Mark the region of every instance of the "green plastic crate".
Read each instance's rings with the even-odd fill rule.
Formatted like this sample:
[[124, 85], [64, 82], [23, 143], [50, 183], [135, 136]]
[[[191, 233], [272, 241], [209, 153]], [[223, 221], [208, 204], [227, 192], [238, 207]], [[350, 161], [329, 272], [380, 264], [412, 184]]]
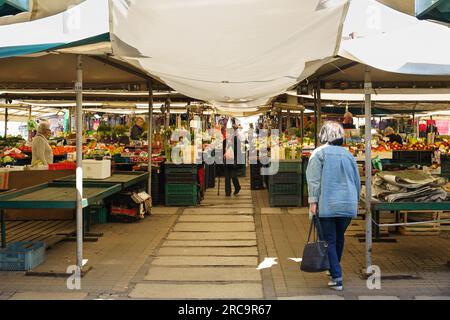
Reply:
[[270, 195], [269, 198], [269, 202], [271, 207], [301, 207], [302, 205], [303, 200], [301, 196], [299, 195]]
[[283, 172], [274, 175], [270, 175], [269, 178], [269, 184], [301, 184], [302, 180], [302, 175], [295, 173], [291, 173]]
[[302, 193], [302, 185], [300, 184], [270, 184], [269, 187], [269, 194], [272, 195], [295, 195], [300, 196]]
[[183, 194], [174, 195], [170, 195], [166, 194], [165, 198], [165, 202], [166, 206], [196, 206], [198, 203], [197, 193], [193, 194], [187, 194], [183, 195]]
[[196, 164], [178, 164], [180, 165], [174, 164], [165, 164], [165, 172], [166, 176], [169, 175], [180, 173], [186, 173], [197, 174], [198, 169]]
[[87, 208], [84, 209], [84, 213], [86, 221], [90, 221], [91, 224], [104, 224], [108, 222], [108, 210], [106, 206], [100, 205], [92, 205]]
[[295, 173], [299, 174], [302, 173], [302, 162], [299, 158], [299, 160], [285, 160], [279, 161], [279, 165], [278, 172], [284, 172]]
[[165, 191], [166, 195], [190, 195], [197, 194], [197, 184], [166, 184], [165, 187]]

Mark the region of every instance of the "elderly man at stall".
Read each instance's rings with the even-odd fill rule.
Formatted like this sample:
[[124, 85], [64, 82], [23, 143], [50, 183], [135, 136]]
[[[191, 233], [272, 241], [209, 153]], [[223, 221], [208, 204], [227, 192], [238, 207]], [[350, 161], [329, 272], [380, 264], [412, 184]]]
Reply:
[[41, 122], [37, 129], [37, 133], [32, 142], [32, 165], [37, 165], [39, 164], [44, 165], [53, 164], [53, 153], [48, 140], [51, 134], [50, 126], [48, 122]]

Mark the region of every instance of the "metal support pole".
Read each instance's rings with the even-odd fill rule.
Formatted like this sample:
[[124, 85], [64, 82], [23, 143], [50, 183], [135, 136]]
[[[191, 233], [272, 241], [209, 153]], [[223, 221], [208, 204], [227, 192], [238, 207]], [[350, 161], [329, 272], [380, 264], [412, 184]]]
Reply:
[[366, 213], [366, 269], [372, 265], [372, 218], [371, 207], [372, 191], [371, 187], [372, 183], [372, 174], [371, 151], [371, 137], [372, 139], [371, 130], [371, 114], [372, 110], [371, 99], [372, 86], [371, 77], [371, 73], [370, 68], [367, 67], [365, 74], [365, 84], [364, 88], [365, 94], [365, 160], [365, 183], [366, 193], [365, 197]]
[[[30, 106], [28, 111], [29, 111], [28, 118], [28, 122], [29, 124], [32, 119], [32, 106]], [[31, 130], [28, 130], [28, 141], [31, 142], [32, 140], [32, 135]]]
[[149, 118], [148, 133], [147, 138], [148, 136], [148, 155], [149, 153], [148, 162], [148, 174], [149, 172], [148, 181], [148, 193], [151, 197], [152, 191], [152, 151], [153, 129], [153, 101], [152, 82], [148, 80], [148, 106]]
[[8, 109], [6, 106], [5, 111], [5, 132], [4, 136], [6, 140], [7, 135], [7, 131], [8, 115]]
[[318, 125], [317, 128], [317, 132], [319, 132], [322, 125], [322, 121], [321, 102], [321, 83], [320, 79], [318, 79], [317, 84], [317, 110], [318, 108], [317, 115], [317, 121]]
[[1, 230], [1, 248], [6, 248], [6, 225], [5, 216], [5, 212], [2, 208], [2, 210], [0, 210]]
[[317, 88], [318, 87], [314, 88], [314, 140], [315, 148], [319, 147], [318, 146], [318, 112], [317, 93]]
[[76, 179], [76, 187], [77, 191], [76, 204], [77, 248], [77, 266], [81, 272], [83, 265], [83, 214], [83, 179], [82, 160], [83, 122], [83, 104], [82, 106], [83, 98], [83, 73], [82, 56], [78, 54], [77, 59], [76, 74], [77, 72], [77, 81], [75, 85], [76, 99], [76, 158], [77, 162]]

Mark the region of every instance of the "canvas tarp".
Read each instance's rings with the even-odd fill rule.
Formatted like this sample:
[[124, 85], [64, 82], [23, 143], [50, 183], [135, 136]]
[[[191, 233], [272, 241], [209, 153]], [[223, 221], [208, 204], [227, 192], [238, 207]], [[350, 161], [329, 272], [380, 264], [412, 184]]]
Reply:
[[[88, 48], [87, 53], [106, 54], [111, 52], [114, 58], [127, 62], [158, 78], [177, 91], [184, 95], [209, 102], [220, 108], [234, 111], [247, 112], [271, 102], [273, 98], [293, 87], [299, 82], [312, 75], [321, 67], [343, 57], [383, 70], [405, 74], [434, 75], [450, 76], [450, 29], [444, 26], [420, 20], [391, 9], [373, 0], [278, 0], [164, 0], [86, 0], [71, 10], [49, 17], [21, 24], [0, 26], [0, 56], [22, 55], [44, 51], [83, 53], [79, 46], [102, 40], [102, 36], [107, 35], [109, 39], [108, 46]], [[74, 27], [67, 33], [67, 16]], [[31, 32], [38, 29], [42, 32]]]

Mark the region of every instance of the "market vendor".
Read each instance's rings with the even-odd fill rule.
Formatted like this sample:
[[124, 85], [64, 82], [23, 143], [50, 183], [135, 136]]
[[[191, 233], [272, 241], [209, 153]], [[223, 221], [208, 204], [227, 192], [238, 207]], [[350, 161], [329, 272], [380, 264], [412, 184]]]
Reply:
[[386, 138], [389, 138], [389, 142], [391, 143], [396, 142], [399, 144], [403, 144], [403, 140], [401, 136], [400, 135], [395, 133], [392, 127], [387, 127], [384, 132]]
[[53, 164], [53, 153], [48, 140], [51, 134], [50, 126], [48, 122], [41, 122], [37, 129], [37, 133], [32, 142], [32, 165], [40, 164], [44, 165]]
[[354, 124], [353, 123], [353, 115], [352, 113], [347, 111], [344, 115], [343, 124], [343, 128], [346, 129], [354, 129], [356, 128]]
[[143, 118], [139, 117], [136, 120], [135, 125], [132, 127], [130, 136], [131, 138], [131, 140], [139, 140], [142, 138], [144, 131], [144, 124], [145, 122]]

